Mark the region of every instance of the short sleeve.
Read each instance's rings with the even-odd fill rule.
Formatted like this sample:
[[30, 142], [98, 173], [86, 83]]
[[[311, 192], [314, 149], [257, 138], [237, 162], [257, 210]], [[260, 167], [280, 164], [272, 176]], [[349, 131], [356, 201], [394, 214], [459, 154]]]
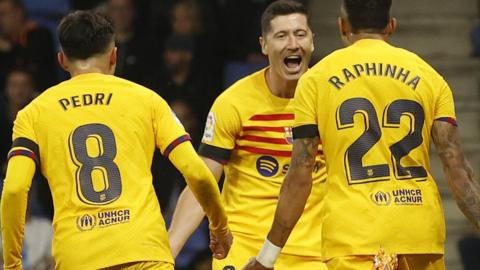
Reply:
[[235, 146], [235, 142], [241, 129], [241, 119], [239, 113], [233, 103], [228, 97], [220, 96], [214, 103], [207, 117], [204, 133], [202, 138], [202, 142], [199, 149], [199, 154], [206, 157], [216, 160], [224, 164], [229, 160], [231, 151]]
[[311, 137], [318, 136], [318, 130], [316, 100], [317, 100], [316, 89], [312, 81], [312, 77], [304, 75], [299, 81], [296, 90], [293, 102], [295, 117], [293, 132], [294, 138], [307, 138]]
[[35, 133], [33, 125], [34, 121], [34, 113], [31, 106], [27, 106], [24, 110], [22, 110], [18, 113], [16, 118], [14, 122], [12, 138], [12, 147], [8, 155], [8, 160], [12, 157], [17, 155], [21, 155], [29, 157], [33, 159], [38, 166], [40, 162], [40, 153], [37, 139]]
[[175, 114], [168, 105], [161, 97], [156, 94], [153, 94], [153, 117], [152, 115], [156, 146], [160, 149], [161, 152], [166, 158], [176, 146], [182, 143], [187, 141], [191, 141], [190, 137], [184, 128], [182, 124]]
[[435, 108], [434, 113], [435, 114], [434, 118], [435, 120], [444, 121], [448, 122], [456, 126], [457, 125], [455, 111], [453, 95], [451, 90], [447, 83], [442, 79], [442, 84], [440, 88], [439, 94], [436, 100]]

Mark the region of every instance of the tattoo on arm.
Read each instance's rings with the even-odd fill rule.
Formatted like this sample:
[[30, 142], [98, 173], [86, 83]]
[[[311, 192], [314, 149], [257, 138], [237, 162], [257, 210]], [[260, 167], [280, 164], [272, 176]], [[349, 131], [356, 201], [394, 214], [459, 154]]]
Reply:
[[268, 238], [275, 244], [282, 247], [286, 242], [291, 232], [303, 211], [308, 197], [311, 191], [312, 183], [312, 171], [315, 164], [315, 158], [318, 152], [319, 136], [312, 138], [295, 139], [294, 141], [291, 165], [282, 185], [278, 204], [272, 229], [269, 234]]
[[315, 157], [318, 151], [319, 137], [317, 136], [312, 138], [308, 138], [296, 139], [294, 142], [291, 165], [292, 168], [301, 167], [313, 168], [315, 164]]
[[444, 122], [435, 121], [432, 131], [432, 137], [437, 149], [439, 155], [441, 159], [446, 180], [459, 207], [475, 226], [480, 230], [480, 185], [473, 172], [473, 170], [465, 156], [461, 147], [460, 139], [456, 127]]

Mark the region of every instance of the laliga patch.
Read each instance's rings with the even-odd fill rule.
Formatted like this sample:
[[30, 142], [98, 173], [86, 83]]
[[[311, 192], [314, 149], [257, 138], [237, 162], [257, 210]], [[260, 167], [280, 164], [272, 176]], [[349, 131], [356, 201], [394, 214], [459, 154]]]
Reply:
[[202, 141], [208, 142], [212, 142], [213, 141], [215, 125], [216, 119], [215, 120], [215, 115], [213, 112], [209, 112], [208, 116], [207, 117], [205, 128], [203, 136]]

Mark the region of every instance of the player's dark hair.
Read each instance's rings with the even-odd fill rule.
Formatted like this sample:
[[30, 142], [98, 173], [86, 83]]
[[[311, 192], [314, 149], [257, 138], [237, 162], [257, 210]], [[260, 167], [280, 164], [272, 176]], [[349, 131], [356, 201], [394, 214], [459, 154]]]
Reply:
[[280, 0], [272, 3], [266, 8], [262, 15], [261, 20], [261, 25], [262, 35], [264, 35], [271, 30], [271, 22], [275, 17], [279, 16], [292, 14], [297, 13], [304, 14], [307, 18], [307, 23], [310, 28], [310, 23], [308, 13], [306, 7], [302, 3], [292, 0]]
[[96, 54], [103, 53], [106, 51], [109, 45], [114, 39], [114, 30], [112, 21], [105, 15], [91, 11], [75, 11], [65, 16], [61, 21], [58, 29], [59, 31], [59, 40], [63, 51], [66, 56], [71, 59], [86, 59]]
[[381, 32], [385, 29], [389, 22], [390, 18], [390, 9], [392, 4], [392, 0], [343, 0], [343, 7], [346, 13], [349, 22], [351, 26], [354, 33], [363, 30], [367, 30], [370, 32]]

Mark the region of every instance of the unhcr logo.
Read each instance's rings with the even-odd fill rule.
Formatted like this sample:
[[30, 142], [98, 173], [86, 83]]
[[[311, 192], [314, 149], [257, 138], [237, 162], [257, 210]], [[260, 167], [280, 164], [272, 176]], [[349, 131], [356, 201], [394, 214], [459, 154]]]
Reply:
[[387, 206], [389, 205], [391, 201], [391, 197], [389, 193], [381, 192], [383, 191], [378, 191], [378, 192], [371, 194], [371, 198], [374, 203], [380, 206]]
[[78, 217], [76, 221], [78, 229], [81, 231], [83, 231], [92, 230], [95, 226], [96, 221], [95, 216], [90, 216], [92, 215], [85, 214], [84, 216]]

